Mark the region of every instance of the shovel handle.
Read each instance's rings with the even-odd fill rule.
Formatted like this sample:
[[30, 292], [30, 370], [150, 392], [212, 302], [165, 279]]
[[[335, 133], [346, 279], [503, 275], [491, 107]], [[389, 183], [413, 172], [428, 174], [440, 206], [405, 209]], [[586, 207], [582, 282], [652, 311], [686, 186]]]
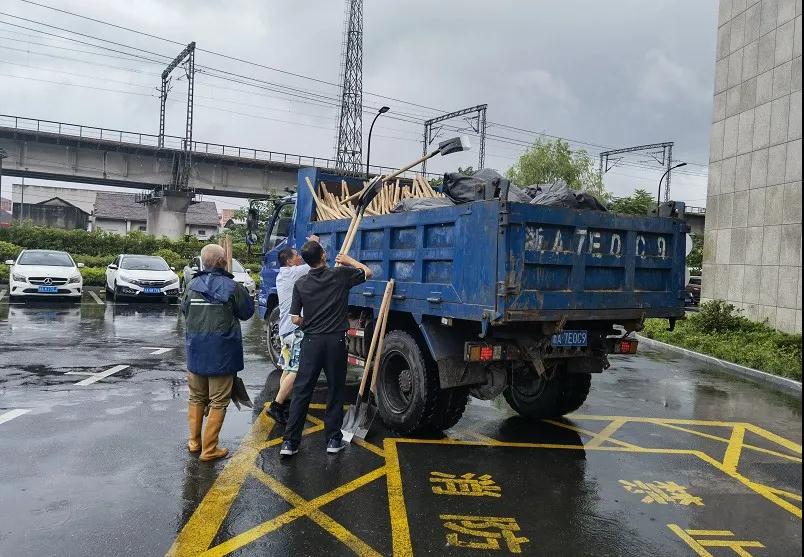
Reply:
[[[376, 395], [376, 385], [380, 370], [380, 366], [384, 343], [384, 339], [386, 331], [388, 314], [390, 310], [390, 302], [385, 308], [382, 318], [381, 330], [377, 345], [375, 358], [372, 373], [372, 378], [370, 391]], [[386, 293], [391, 294], [390, 298], [394, 297], [392, 295], [394, 283], [394, 279], [390, 279], [389, 284], [390, 290], [387, 289]]]
[[368, 355], [367, 356], [361, 381], [358, 393], [360, 398], [363, 397], [368, 377], [369, 370], [371, 369], [380, 334], [383, 327], [382, 320], [387, 313], [390, 306], [391, 297], [393, 289], [394, 281], [392, 278], [387, 284], [378, 313], [378, 317], [375, 323]]

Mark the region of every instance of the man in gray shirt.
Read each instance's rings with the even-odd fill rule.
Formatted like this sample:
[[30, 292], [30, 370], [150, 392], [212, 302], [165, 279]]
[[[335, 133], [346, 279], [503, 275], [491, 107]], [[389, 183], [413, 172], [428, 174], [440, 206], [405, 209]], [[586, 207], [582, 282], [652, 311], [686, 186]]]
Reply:
[[[306, 275], [310, 269], [309, 265], [305, 264], [297, 251], [292, 248], [287, 248], [279, 252], [278, 257], [280, 268], [276, 281], [279, 310], [279, 334], [282, 344], [280, 363], [282, 371], [279, 389], [274, 401], [270, 404], [266, 411], [278, 424], [283, 425], [287, 423], [289, 408], [288, 398], [292, 390], [298, 369], [301, 341], [303, 337], [303, 333], [298, 326], [292, 323], [289, 313], [294, 285], [299, 278]], [[317, 240], [317, 236], [311, 236], [310, 239]]]

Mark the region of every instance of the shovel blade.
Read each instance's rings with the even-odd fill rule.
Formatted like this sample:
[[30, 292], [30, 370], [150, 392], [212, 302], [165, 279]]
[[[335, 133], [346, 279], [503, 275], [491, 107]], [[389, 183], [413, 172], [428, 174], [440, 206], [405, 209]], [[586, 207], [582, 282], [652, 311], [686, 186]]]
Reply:
[[368, 401], [362, 401], [358, 400], [355, 405], [351, 406], [347, 412], [341, 429], [343, 438], [346, 442], [350, 442], [355, 436], [364, 440], [376, 416], [377, 408]]

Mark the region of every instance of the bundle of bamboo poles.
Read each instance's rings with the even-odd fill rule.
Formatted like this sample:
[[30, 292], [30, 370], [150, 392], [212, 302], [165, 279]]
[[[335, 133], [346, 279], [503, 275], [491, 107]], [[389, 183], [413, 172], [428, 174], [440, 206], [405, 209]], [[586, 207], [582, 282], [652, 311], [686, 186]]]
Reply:
[[[445, 197], [444, 195], [433, 190], [429, 183], [421, 175], [417, 175], [408, 183], [401, 183], [399, 179], [391, 180], [383, 182], [380, 192], [365, 209], [365, 215], [376, 216], [389, 214], [397, 203], [403, 199], [412, 198]], [[333, 193], [322, 181], [317, 192], [310, 178], [305, 178], [316, 208], [316, 217], [318, 221], [352, 218], [356, 215], [356, 198], [354, 194], [350, 194], [346, 182], [342, 180], [340, 192]]]

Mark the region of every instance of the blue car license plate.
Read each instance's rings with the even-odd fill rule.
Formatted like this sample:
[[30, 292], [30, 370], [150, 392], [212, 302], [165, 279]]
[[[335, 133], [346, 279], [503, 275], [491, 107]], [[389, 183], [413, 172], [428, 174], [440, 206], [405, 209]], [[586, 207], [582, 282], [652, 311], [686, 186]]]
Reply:
[[586, 347], [588, 342], [588, 332], [585, 330], [566, 330], [552, 336], [552, 345], [555, 347]]
[[38, 286], [37, 291], [40, 293], [57, 293], [58, 291], [58, 287], [54, 286]]
[[161, 294], [161, 289], [159, 288], [151, 287], [147, 287], [143, 290], [145, 294]]

